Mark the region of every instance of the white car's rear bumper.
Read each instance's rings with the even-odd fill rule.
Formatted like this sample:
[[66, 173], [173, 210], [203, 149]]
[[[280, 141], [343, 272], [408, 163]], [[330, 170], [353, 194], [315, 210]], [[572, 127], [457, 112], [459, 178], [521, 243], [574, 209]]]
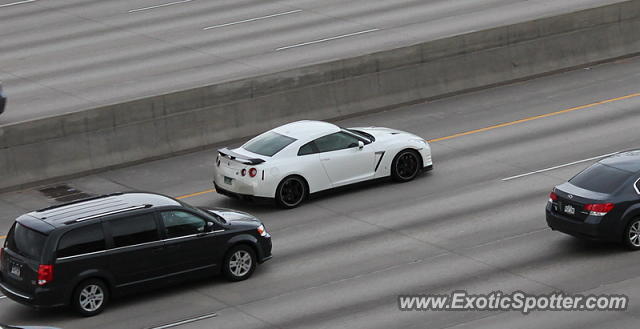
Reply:
[[263, 198], [274, 198], [275, 192], [268, 182], [263, 180], [262, 170], [258, 170], [258, 174], [254, 177], [250, 177], [248, 174], [244, 176], [241, 175], [239, 170], [235, 170], [231, 168], [221, 167], [216, 167], [214, 170], [214, 177], [213, 181], [217, 191], [221, 194], [234, 194], [238, 196], [247, 196]]

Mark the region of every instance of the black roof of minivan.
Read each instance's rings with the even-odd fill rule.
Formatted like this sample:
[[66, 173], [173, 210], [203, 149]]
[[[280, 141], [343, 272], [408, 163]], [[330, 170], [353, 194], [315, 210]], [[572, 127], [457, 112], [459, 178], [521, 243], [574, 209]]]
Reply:
[[103, 195], [49, 207], [28, 213], [26, 216], [41, 220], [53, 226], [59, 226], [90, 219], [133, 210], [151, 207], [170, 206], [176, 206], [181, 204], [170, 197], [158, 194], [141, 192], [126, 192]]
[[640, 172], [640, 150], [633, 150], [631, 151], [627, 151], [621, 152], [606, 158], [599, 161], [602, 164], [619, 169], [629, 172], [634, 173]]

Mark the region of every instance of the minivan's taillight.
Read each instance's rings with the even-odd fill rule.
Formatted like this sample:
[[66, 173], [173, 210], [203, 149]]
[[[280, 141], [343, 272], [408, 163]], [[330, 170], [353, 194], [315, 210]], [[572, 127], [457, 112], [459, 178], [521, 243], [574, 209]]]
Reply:
[[584, 205], [584, 210], [589, 211], [589, 215], [596, 216], [603, 216], [605, 215], [613, 209], [615, 205], [612, 203], [606, 203], [602, 204], [588, 204]]
[[54, 269], [53, 265], [39, 265], [38, 270], [38, 285], [42, 286], [53, 281], [54, 275]]

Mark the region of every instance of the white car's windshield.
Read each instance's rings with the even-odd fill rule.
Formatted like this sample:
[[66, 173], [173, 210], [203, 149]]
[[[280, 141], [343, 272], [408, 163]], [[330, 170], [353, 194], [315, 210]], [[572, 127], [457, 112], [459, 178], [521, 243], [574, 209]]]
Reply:
[[248, 151], [258, 154], [271, 157], [283, 149], [287, 146], [295, 141], [296, 139], [286, 136], [271, 131], [261, 135], [246, 143], [242, 148]]

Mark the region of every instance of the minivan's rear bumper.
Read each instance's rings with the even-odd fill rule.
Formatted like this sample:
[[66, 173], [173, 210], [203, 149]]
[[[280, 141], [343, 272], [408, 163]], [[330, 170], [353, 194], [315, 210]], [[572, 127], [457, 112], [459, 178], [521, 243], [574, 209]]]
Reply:
[[34, 294], [25, 293], [8, 284], [3, 279], [0, 275], [0, 291], [9, 298], [19, 303], [36, 308], [49, 308], [67, 305], [61, 297], [66, 294], [43, 287], [36, 287]]

